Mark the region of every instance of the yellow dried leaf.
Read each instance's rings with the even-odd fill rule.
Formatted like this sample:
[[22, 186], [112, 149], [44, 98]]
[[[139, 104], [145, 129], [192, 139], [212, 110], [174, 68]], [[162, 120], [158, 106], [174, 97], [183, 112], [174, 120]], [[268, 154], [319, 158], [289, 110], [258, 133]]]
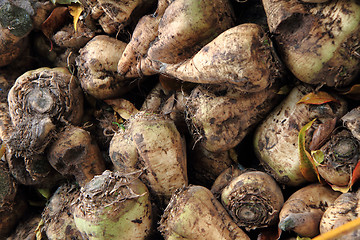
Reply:
[[40, 240], [43, 239], [43, 238], [41, 230], [44, 225], [44, 221], [42, 218], [39, 222], [37, 227], [35, 231], [36, 235], [36, 240]]
[[1, 143], [0, 152], [0, 159], [1, 159], [5, 152], [6, 148], [4, 142], [2, 145]]
[[76, 4], [74, 5], [68, 6], [69, 12], [73, 17], [74, 18], [73, 21], [75, 31], [77, 31], [77, 23], [81, 14], [84, 9], [82, 5], [78, 4]]
[[312, 182], [316, 180], [318, 178], [320, 181], [316, 166], [312, 157], [308, 151], [306, 150], [305, 141], [305, 136], [307, 131], [312, 125], [315, 121], [317, 119], [313, 119], [313, 120], [304, 126], [300, 131], [298, 137], [298, 146], [300, 161], [300, 170], [302, 174], [306, 180]]
[[307, 104], [320, 105], [329, 102], [339, 102], [338, 100], [326, 92], [320, 91], [315, 93], [313, 92], [312, 92], [306, 95], [300, 100], [296, 103], [298, 104], [303, 103]]

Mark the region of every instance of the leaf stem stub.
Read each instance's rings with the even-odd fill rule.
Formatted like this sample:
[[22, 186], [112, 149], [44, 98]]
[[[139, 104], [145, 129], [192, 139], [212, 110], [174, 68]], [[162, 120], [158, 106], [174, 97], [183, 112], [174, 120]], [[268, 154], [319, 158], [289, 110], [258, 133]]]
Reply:
[[73, 76], [64, 68], [41, 68], [24, 73], [18, 78], [13, 86], [10, 90], [8, 95], [9, 111], [12, 123], [16, 126], [23, 121], [36, 118], [49, 118], [57, 125], [61, 119], [63, 119], [76, 125], [80, 122], [83, 114], [83, 100], [82, 91], [75, 81]]
[[239, 223], [245, 222], [247, 224], [245, 225], [254, 224], [258, 225], [261, 224], [266, 224], [268, 220], [267, 218], [267, 214], [270, 213], [270, 214], [274, 211], [270, 207], [263, 204], [265, 200], [258, 196], [252, 195], [248, 196], [247, 196], [241, 201], [234, 202], [234, 204], [230, 204], [230, 209], [234, 209], [231, 211], [235, 212], [236, 218], [238, 219]]
[[354, 138], [340, 138], [332, 147], [334, 156], [333, 154], [333, 156], [335, 161], [339, 162], [343, 162], [349, 159], [352, 159], [358, 152], [359, 146], [359, 142]]
[[353, 170], [354, 170], [358, 161], [359, 161], [360, 155], [359, 149], [360, 145], [359, 141], [353, 136], [349, 130], [345, 129], [339, 130], [338, 128], [338, 132], [333, 133], [329, 141], [324, 144], [320, 149], [324, 154], [324, 160], [321, 164], [317, 166], [320, 176], [330, 183], [337, 186], [347, 186], [351, 178]]
[[105, 210], [109, 206], [125, 201], [129, 199], [138, 198], [142, 196], [132, 191], [130, 184], [137, 179], [139, 174], [136, 172], [124, 175], [116, 172], [114, 173], [107, 170], [102, 175], [98, 175], [93, 178], [85, 187], [81, 189], [81, 195], [78, 201], [82, 201], [83, 211], [84, 215], [90, 214], [94, 214], [96, 212], [92, 209], [96, 206], [97, 211]]
[[27, 96], [27, 102], [31, 109], [41, 114], [43, 114], [51, 111], [54, 105], [54, 101], [48, 89], [44, 88], [37, 87], [33, 89], [32, 89], [28, 95]]
[[352, 135], [349, 130], [340, 130], [332, 135], [331, 139], [321, 148], [325, 154], [324, 163], [336, 168], [346, 165], [351, 165], [355, 164], [359, 159], [359, 150], [360, 144], [358, 140], [354, 137]]
[[266, 227], [275, 223], [281, 208], [284, 202], [284, 199], [280, 188], [275, 181], [275, 180], [265, 173], [258, 171], [246, 172], [233, 179], [223, 190], [221, 196], [221, 201], [239, 227], [244, 227], [248, 230], [253, 230], [253, 229]]

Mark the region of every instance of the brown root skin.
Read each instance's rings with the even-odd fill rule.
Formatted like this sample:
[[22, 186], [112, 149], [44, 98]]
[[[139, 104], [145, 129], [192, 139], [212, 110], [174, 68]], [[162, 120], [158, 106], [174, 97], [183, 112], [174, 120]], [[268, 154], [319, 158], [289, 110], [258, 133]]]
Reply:
[[280, 95], [276, 94], [277, 88], [275, 83], [273, 87], [254, 93], [245, 93], [232, 88], [220, 87], [217, 86], [213, 87], [199, 86], [194, 89], [187, 100], [186, 105], [187, 122], [193, 138], [207, 150], [213, 152], [217, 152], [226, 151], [238, 145], [255, 124], [262, 120], [265, 116], [276, 104], [280, 99]]
[[28, 38], [21, 38], [14, 36], [10, 33], [8, 29], [0, 29], [0, 67], [3, 67], [11, 63], [20, 56], [28, 45]]
[[177, 64], [169, 64], [158, 61], [153, 61], [157, 71], [166, 75], [190, 82], [209, 84], [219, 84], [226, 85], [244, 92], [259, 92], [269, 87], [278, 79], [282, 77], [282, 65], [273, 57], [271, 41], [260, 26], [255, 24], [242, 24], [229, 29], [222, 33], [204, 47], [191, 58]]
[[78, 67], [78, 77], [84, 91], [98, 99], [107, 99], [117, 97], [129, 91], [133, 87], [135, 86], [134, 79], [125, 79], [117, 74], [117, 64], [123, 51], [126, 47], [126, 43], [111, 37], [104, 35], [98, 35], [89, 42], [80, 50], [80, 54], [76, 59], [76, 64]]
[[[218, 176], [224, 171], [230, 167], [238, 163], [238, 157], [234, 149], [229, 150], [221, 152], [211, 152], [207, 150], [198, 144], [194, 147], [188, 150], [188, 170], [189, 180], [191, 183], [203, 186], [210, 188]], [[190, 147], [193, 145], [191, 143]]]
[[105, 169], [105, 161], [95, 140], [91, 137], [90, 133], [78, 127], [68, 126], [65, 130], [58, 135], [58, 139], [51, 145], [47, 153], [48, 159], [50, 163], [58, 172], [67, 177], [74, 177], [79, 185], [83, 186], [88, 182], [96, 175], [101, 174]]
[[9, 203], [12, 202], [15, 198], [17, 192], [18, 186], [17, 182], [15, 180], [12, 176], [8, 166], [6, 162], [2, 161], [0, 161], [0, 207]]
[[333, 95], [340, 103], [327, 103], [319, 105], [303, 104], [296, 104], [300, 99], [307, 94], [315, 90], [309, 85], [304, 85], [300, 84], [292, 89], [288, 95], [263, 121], [257, 128], [254, 137], [254, 143], [255, 153], [260, 161], [276, 180], [280, 183], [291, 186], [298, 186], [306, 182], [300, 170], [300, 160], [298, 152], [298, 138], [299, 132], [303, 126], [315, 118], [321, 123], [334, 118], [338, 119], [347, 112], [347, 102], [335, 95]]
[[328, 0], [301, 0], [302, 2], [309, 3], [324, 3], [330, 1]]
[[166, 240], [173, 239], [187, 239], [192, 240], [201, 239], [216, 240], [220, 239], [229, 240], [241, 239], [248, 240], [250, 239], [233, 221], [219, 201], [217, 201], [210, 191], [206, 188], [201, 186], [192, 185], [184, 188], [178, 189], [172, 197], [163, 214], [160, 223], [159, 230]]
[[279, 219], [280, 217], [279, 228], [285, 231], [292, 231], [303, 237], [314, 237], [319, 234], [319, 224], [322, 216], [324, 212], [335, 200], [340, 194], [339, 192], [335, 192], [328, 186], [323, 185], [319, 184], [312, 184], [298, 190], [289, 197], [284, 204], [280, 212]]
[[0, 105], [0, 139], [5, 142], [10, 140], [11, 134], [14, 130], [13, 131], [13, 127], [9, 113], [8, 103], [1, 102]]
[[[347, 192], [349, 193], [344, 193], [339, 196], [326, 210], [323, 215], [320, 222], [320, 232], [321, 234], [325, 233], [357, 218], [360, 213], [359, 198], [359, 192]], [[347, 234], [335, 239], [340, 240], [347, 240], [358, 239], [360, 235], [360, 231], [357, 230]]]
[[54, 40], [55, 44], [63, 48], [68, 48], [79, 49], [83, 47], [89, 41], [93, 38], [95, 37], [95, 32], [84, 24], [84, 21], [78, 21], [77, 24], [77, 28], [75, 32], [74, 26], [75, 25], [71, 24], [65, 26], [60, 30], [53, 35], [52, 39]]
[[324, 154], [324, 159], [322, 163], [317, 166], [318, 171], [321, 177], [331, 184], [337, 186], [348, 186], [351, 178], [356, 165], [360, 157], [360, 150], [359, 152], [360, 142], [355, 138], [354, 138], [349, 130], [340, 128], [331, 135], [330, 140], [325, 143], [320, 149]]
[[5, 239], [7, 240], [17, 240], [21, 239], [26, 240], [32, 240], [36, 239], [36, 230], [41, 220], [41, 215], [37, 213], [26, 217], [27, 218], [22, 218], [21, 220], [14, 231], [12, 232], [10, 236]]
[[41, 30], [41, 26], [42, 24], [48, 17], [56, 6], [51, 2], [45, 1], [47, 2], [38, 2], [40, 1], [33, 3], [34, 11], [35, 9], [34, 16], [32, 16], [33, 26], [35, 30]]
[[351, 131], [352, 135], [360, 141], [360, 107], [355, 107], [357, 108], [354, 108], [346, 114], [341, 118], [341, 121], [345, 127]]
[[10, 202], [5, 203], [0, 205], [0, 238], [3, 239], [9, 235], [13, 230], [24, 215], [28, 207], [28, 205], [26, 201], [25, 200], [24, 196], [21, 196], [21, 194], [17, 194], [17, 196]]
[[251, 172], [246, 172], [233, 179], [223, 190], [221, 194], [221, 202], [230, 214], [239, 227], [244, 227], [248, 231], [253, 229], [266, 227], [274, 224], [277, 222], [279, 213], [284, 203], [284, 198], [281, 189], [272, 177], [264, 172], [256, 171], [249, 171]]
[[302, 2], [309, 3], [322, 3], [330, 1], [328, 0], [301, 0]]
[[48, 202], [42, 213], [42, 218], [44, 221], [44, 225], [41, 231], [45, 232], [48, 239], [56, 240], [71, 239], [71, 238], [78, 239], [82, 239], [81, 234], [75, 225], [73, 217], [73, 207], [72, 203], [79, 197], [80, 192], [80, 188], [74, 185], [75, 184], [65, 184], [61, 185], [51, 197]]
[[18, 182], [24, 185], [29, 185], [39, 187], [47, 187], [49, 188], [56, 185], [58, 181], [64, 179], [59, 173], [52, 168], [44, 154], [34, 154], [26, 156], [18, 156], [18, 153], [14, 152], [10, 148], [6, 148], [5, 157], [10, 169], [11, 173]]
[[340, 87], [348, 85], [355, 79], [359, 72], [358, 67], [360, 60], [354, 53], [358, 46], [360, 14], [360, 4], [355, 0], [350, 0], [332, 1], [322, 4], [309, 4], [298, 1], [291, 2], [284, 0], [279, 1], [271, 0], [264, 0], [263, 2], [265, 11], [268, 17], [270, 32], [274, 34], [274, 40], [278, 46], [280, 56], [291, 72], [300, 80], [307, 83], [312, 84], [326, 85], [332, 87]]
[[18, 57], [19, 57], [26, 47], [27, 47], [29, 39], [27, 37], [30, 32], [33, 28], [31, 16], [30, 11], [33, 11], [33, 9], [23, 8], [26, 4], [30, 6], [30, 1], [22, 0], [23, 6], [19, 6], [18, 7], [19, 3], [6, 1], [7, 2], [2, 2], [0, 10], [0, 67], [6, 66], [12, 62]]

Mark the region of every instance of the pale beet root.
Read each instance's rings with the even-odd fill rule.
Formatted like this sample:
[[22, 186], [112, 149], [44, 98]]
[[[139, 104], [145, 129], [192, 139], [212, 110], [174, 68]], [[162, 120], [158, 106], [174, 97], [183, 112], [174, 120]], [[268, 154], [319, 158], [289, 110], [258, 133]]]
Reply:
[[1, 139], [7, 144], [6, 158], [13, 174], [21, 183], [32, 185], [54, 182], [50, 180], [51, 176], [58, 176], [49, 165], [47, 160], [44, 155], [45, 148], [55, 139], [57, 131], [65, 125], [70, 123], [77, 124], [81, 122], [83, 114], [83, 94], [81, 89], [73, 75], [66, 68], [45, 68], [47, 67], [29, 71], [18, 77], [8, 94], [8, 109], [2, 107], [0, 116], [1, 126]]
[[236, 165], [238, 166], [232, 166], [226, 169], [221, 173], [218, 176], [213, 183], [210, 189], [214, 196], [219, 200], [221, 200], [221, 194], [223, 190], [232, 180], [246, 171], [246, 170], [241, 167], [241, 165]]
[[155, 0], [135, 0], [125, 1], [103, 0], [94, 1], [92, 0], [85, 0], [86, 4], [86, 9], [91, 13], [91, 17], [97, 20], [104, 32], [109, 35], [116, 33], [123, 30], [127, 26], [134, 23], [154, 5]]
[[123, 129], [115, 134], [110, 144], [109, 153], [115, 168], [121, 171], [129, 172], [137, 170], [143, 172], [141, 178], [147, 186], [152, 195], [157, 199], [157, 203], [161, 205], [167, 204], [176, 189], [188, 184], [186, 151], [185, 142], [183, 138], [178, 131], [173, 121], [163, 115], [150, 112], [141, 111], [131, 117]]
[[214, 0], [192, 1], [177, 0], [170, 3], [159, 22], [157, 38], [152, 43], [147, 53], [147, 58], [164, 63], [172, 64], [173, 63], [178, 63], [190, 57], [198, 51], [205, 45], [224, 31], [230, 28], [234, 25], [233, 12], [232, 8], [228, 0], [224, 0], [212, 1]]
[[242, 239], [246, 240], [250, 239], [243, 230], [236, 225], [219, 201], [218, 202], [209, 190], [203, 186], [192, 185], [187, 187], [179, 189], [172, 197], [163, 214], [160, 223], [159, 230], [166, 240], [175, 239], [187, 239], [191, 240], [200, 239], [216, 240], [220, 239], [229, 240]]
[[340, 193], [333, 190], [328, 186], [320, 184], [311, 184], [301, 188], [292, 194], [285, 202], [280, 212], [279, 228], [285, 231], [292, 231], [303, 237], [314, 237], [320, 233], [319, 228], [320, 221], [327, 208], [332, 205]]
[[79, 127], [73, 126], [67, 126], [63, 131], [58, 134], [58, 139], [52, 143], [47, 152], [47, 158], [52, 167], [64, 176], [70, 178], [75, 178], [77, 182], [80, 186], [84, 186], [88, 182], [96, 175], [101, 174], [105, 169], [105, 161], [101, 152], [96, 142], [88, 132]]
[[153, 219], [149, 192], [145, 185], [138, 179], [139, 172], [128, 173], [112, 172], [107, 170], [101, 175], [97, 175], [80, 190], [80, 195], [74, 204], [74, 218], [75, 224], [81, 233], [82, 237], [88, 239], [122, 239], [127, 240], [144, 239], [150, 234], [152, 226], [152, 219]]
[[274, 54], [272, 43], [262, 28], [258, 25], [249, 23], [250, 24], [242, 24], [227, 30], [222, 33], [204, 47], [192, 57], [177, 64], [169, 64], [158, 61], [153, 61], [152, 68], [161, 73], [186, 81], [207, 84], [219, 84], [226, 85], [244, 92], [257, 92], [266, 89], [283, 76], [283, 70], [282, 65]]
[[322, 162], [317, 167], [320, 176], [330, 184], [334, 186], [345, 187], [350, 185], [350, 182], [353, 175], [353, 171], [358, 163], [360, 154], [359, 148], [360, 146], [360, 142], [353, 136], [349, 130], [338, 128], [330, 135], [330, 139], [319, 149], [324, 155]]
[[[346, 113], [347, 109], [347, 103], [336, 95], [332, 95], [338, 100], [332, 102], [316, 105], [301, 103], [297, 102], [306, 95], [315, 90], [310, 85], [298, 85], [292, 89], [288, 95], [258, 126], [255, 132], [254, 139], [254, 143], [255, 153], [263, 166], [272, 174], [277, 181], [283, 184], [293, 186], [299, 186], [307, 181], [300, 170], [300, 160], [298, 139], [301, 128], [311, 121], [316, 118], [320, 124], [335, 118], [338, 119]], [[314, 131], [308, 131], [309, 137]]]
[[124, 50], [120, 59], [118, 63], [117, 70], [120, 75], [127, 77], [137, 77], [143, 74], [148, 75], [154, 74], [156, 72], [152, 71], [144, 73], [144, 69], [140, 74], [140, 69], [141, 59], [144, 58], [149, 48], [151, 43], [156, 39], [159, 22], [165, 10], [169, 4], [169, 0], [161, 0], [158, 2], [158, 6], [154, 14], [145, 16], [140, 19], [135, 28], [132, 34], [132, 38]]
[[118, 66], [118, 71], [121, 75], [130, 76], [138, 76], [142, 74], [146, 75], [155, 73], [151, 67], [153, 61], [157, 61], [165, 63], [178, 63], [192, 56], [203, 46], [209, 42], [222, 32], [233, 26], [233, 14], [231, 6], [228, 0], [215, 1], [211, 0], [199, 1], [190, 0], [192, 1], [177, 0], [175, 1], [160, 1], [155, 14], [146, 16], [141, 19], [134, 31], [132, 38], [124, 52]]
[[278, 47], [279, 54], [284, 62], [295, 77], [304, 82], [311, 84], [323, 84], [333, 87], [339, 87], [349, 85], [355, 78], [359, 72], [358, 66], [360, 61], [358, 44], [359, 40], [360, 12], [360, 4], [355, 0], [330, 1], [325, 3], [313, 4], [304, 3], [298, 0], [289, 2], [285, 0], [278, 1], [272, 0], [263, 0], [264, 9], [267, 15], [270, 32], [274, 34], [274, 40]]
[[[360, 212], [359, 201], [359, 191], [355, 192], [349, 192], [341, 194], [326, 210], [323, 215], [320, 222], [320, 233], [323, 234], [353, 220], [357, 218]], [[360, 230], [356, 230], [348, 233], [345, 233], [335, 239], [339, 240], [350, 240], [359, 238], [360, 234]]]
[[136, 85], [134, 79], [127, 79], [117, 74], [117, 64], [120, 58], [121, 54], [124, 50], [126, 46], [126, 43], [111, 37], [104, 35], [98, 35], [90, 41], [79, 51], [80, 55], [76, 59], [76, 64], [78, 68], [78, 76], [81, 86], [84, 91], [98, 99], [105, 99], [117, 97], [127, 92]]
[[267, 227], [275, 224], [278, 220], [279, 213], [284, 203], [284, 198], [281, 190], [277, 182], [268, 174], [260, 171], [249, 171], [239, 175], [239, 176], [233, 178], [226, 187], [222, 190], [221, 197], [221, 202], [230, 214], [239, 227], [245, 227], [247, 231], [255, 229]]
[[60, 185], [53, 195], [52, 195], [42, 213], [41, 217], [44, 222], [41, 231], [44, 232], [47, 238], [52, 240], [73, 239], [82, 239], [80, 231], [76, 228], [74, 220], [73, 211], [74, 206], [73, 203], [79, 197], [80, 191], [80, 187], [74, 184], [66, 183], [61, 185]]
[[351, 110], [342, 117], [341, 120], [344, 126], [351, 131], [352, 135], [359, 140], [360, 140], [360, 122], [359, 118], [360, 114], [360, 107], [356, 107]]
[[194, 86], [187, 86], [179, 81], [177, 80], [160, 75], [159, 80], [164, 82], [169, 81], [169, 86], [175, 85], [173, 89], [168, 89], [160, 84], [162, 83], [157, 84], [147, 96], [140, 110], [146, 111], [157, 112], [166, 115], [173, 120], [176, 126], [180, 132], [184, 133], [188, 131], [187, 125], [185, 120], [186, 104], [188, 98], [191, 90]]
[[274, 107], [280, 98], [280, 94], [276, 94], [277, 88], [275, 85], [271, 88], [265, 89], [261, 91], [252, 93], [245, 93], [232, 88], [228, 88], [215, 85], [211, 87], [201, 86], [196, 87], [191, 93], [186, 102], [186, 119], [190, 130], [195, 142], [207, 150], [213, 152], [217, 152], [226, 151], [238, 145], [255, 125], [264, 118], [267, 113]]

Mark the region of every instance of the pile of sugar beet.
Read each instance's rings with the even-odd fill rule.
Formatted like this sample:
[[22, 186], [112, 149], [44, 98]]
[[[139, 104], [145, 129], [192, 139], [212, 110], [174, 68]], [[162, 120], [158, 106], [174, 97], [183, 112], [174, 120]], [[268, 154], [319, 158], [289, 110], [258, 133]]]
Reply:
[[[329, 231], [333, 232], [356, 221], [360, 212], [360, 193], [358, 180], [360, 176], [360, 40], [360, 0], [352, 0], [79, 0], [0, 0], [0, 239], [130, 239], [203, 239], [210, 240], [257, 239], [262, 240], [319, 238]], [[360, 239], [360, 230], [355, 229], [337, 235], [336, 239]]]

